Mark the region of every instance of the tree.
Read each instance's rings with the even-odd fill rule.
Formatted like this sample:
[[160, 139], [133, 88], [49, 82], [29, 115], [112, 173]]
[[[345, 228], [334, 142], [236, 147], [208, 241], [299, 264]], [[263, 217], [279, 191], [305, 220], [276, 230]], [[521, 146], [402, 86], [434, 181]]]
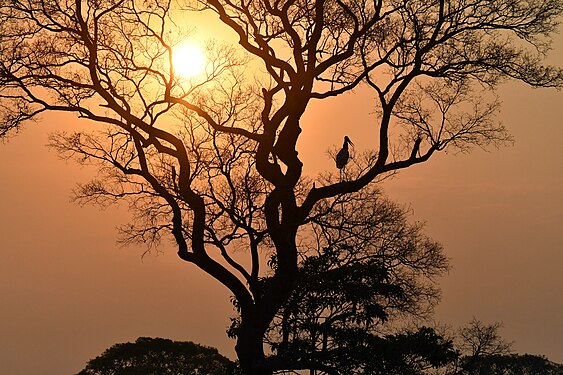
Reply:
[[473, 358], [484, 356], [489, 356], [504, 355], [510, 353], [511, 344], [506, 342], [501, 336], [499, 330], [503, 326], [499, 323], [485, 324], [478, 320], [473, 318], [467, 325], [459, 329], [460, 344], [459, 345], [461, 351], [465, 353], [469, 361]]
[[475, 318], [474, 318], [465, 325], [459, 328], [456, 334], [456, 346], [460, 354], [459, 360], [451, 364], [446, 373], [449, 374], [472, 374], [482, 363], [486, 362], [491, 358], [506, 356], [510, 354], [512, 344], [505, 341], [499, 331], [502, 325], [501, 323], [496, 323], [486, 324]]
[[531, 375], [554, 375], [563, 373], [563, 365], [552, 362], [542, 356], [526, 354], [522, 355], [516, 354], [511, 351], [511, 343], [506, 342], [500, 333], [501, 323], [486, 324], [474, 318], [469, 323], [459, 329], [454, 340], [456, 349], [459, 353], [459, 357], [445, 366], [437, 373], [447, 375]]
[[89, 361], [86, 366], [78, 375], [146, 374], [163, 375], [167, 374], [172, 375], [197, 374], [216, 375], [234, 374], [235, 364], [225, 357], [219, 354], [217, 349], [196, 344], [192, 342], [180, 342], [159, 338], [140, 337], [133, 343], [118, 343], [105, 350], [101, 355]]
[[[278, 363], [280, 368], [306, 368], [334, 374], [419, 373], [421, 368], [442, 366], [456, 356], [452, 341], [444, 340], [430, 328], [422, 327], [405, 331], [392, 329], [385, 323], [412, 318], [419, 321], [430, 316], [439, 296], [435, 278], [448, 270], [448, 262], [441, 245], [422, 234], [422, 223], [411, 224], [407, 221], [408, 211], [385, 198], [377, 186], [370, 186], [335, 203], [337, 210], [331, 204], [319, 204], [314, 210], [311, 221], [313, 234], [308, 236], [310, 243], [300, 247], [309, 249], [301, 258], [295, 288], [274, 319], [266, 336], [273, 356], [268, 359]], [[235, 336], [240, 320], [235, 319], [230, 334]], [[264, 277], [261, 282], [267, 286], [272, 277]], [[270, 263], [274, 271], [277, 266], [275, 256]]]
[[[493, 119], [499, 105], [493, 90], [506, 79], [515, 79], [536, 87], [562, 87], [562, 69], [541, 65], [563, 9], [561, 0], [532, 0], [524, 3], [511, 0], [435, 0], [373, 1], [342, 0], [239, 2], [225, 0], [186, 2], [183, 9], [215, 12], [219, 20], [239, 37], [239, 48], [216, 43], [207, 47], [210, 60], [204, 77], [185, 79], [176, 75], [172, 61], [173, 47], [183, 35], [173, 18], [185, 16], [170, 0], [108, 0], [13, 0], [0, 4], [0, 119], [2, 134], [15, 131], [25, 121], [37, 119], [43, 111], [68, 111], [92, 123], [106, 124], [98, 136], [88, 131], [70, 134], [62, 132], [52, 137], [52, 144], [63, 156], [100, 165], [100, 178], [78, 189], [76, 200], [106, 204], [125, 198], [136, 215], [134, 224], [123, 228], [123, 241], [156, 244], [164, 234], [171, 234], [177, 245], [179, 257], [205, 271], [232, 292], [242, 315], [235, 348], [243, 370], [249, 374], [270, 374], [272, 369], [264, 355], [263, 338], [273, 319], [290, 296], [298, 281], [299, 234], [306, 230], [316, 206], [360, 190], [393, 172], [427, 161], [438, 152], [501, 144], [511, 140], [506, 130]], [[375, 97], [373, 147], [339, 178], [331, 173], [312, 183], [304, 175], [296, 144], [303, 126], [301, 119], [311, 102], [349, 93], [361, 84], [371, 89]], [[276, 258], [276, 270], [265, 287], [260, 282], [264, 262], [272, 252]], [[245, 263], [232, 256], [234, 249], [245, 249], [250, 259]]]

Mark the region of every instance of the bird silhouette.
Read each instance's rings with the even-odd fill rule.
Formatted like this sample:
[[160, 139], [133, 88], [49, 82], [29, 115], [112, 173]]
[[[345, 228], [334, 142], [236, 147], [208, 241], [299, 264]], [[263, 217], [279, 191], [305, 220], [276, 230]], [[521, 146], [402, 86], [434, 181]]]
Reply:
[[353, 147], [354, 145], [347, 135], [346, 137], [345, 135], [343, 145], [340, 151], [337, 153], [335, 161], [336, 161], [336, 167], [341, 170], [345, 167], [349, 160], [349, 153], [348, 146], [350, 143]]

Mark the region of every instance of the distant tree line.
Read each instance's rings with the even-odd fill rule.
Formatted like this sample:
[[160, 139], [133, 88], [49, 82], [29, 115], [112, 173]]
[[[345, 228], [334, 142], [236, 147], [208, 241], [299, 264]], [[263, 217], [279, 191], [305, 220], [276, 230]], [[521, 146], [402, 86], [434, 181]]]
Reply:
[[[310, 370], [310, 374], [320, 375], [325, 374], [422, 375], [563, 375], [563, 365], [550, 361], [545, 356], [511, 353], [509, 344], [499, 335], [500, 324], [486, 324], [474, 319], [465, 326], [458, 330], [454, 337], [438, 333], [436, 329], [428, 327], [421, 327], [415, 330], [406, 330], [402, 333], [373, 338], [371, 350], [344, 350], [349, 356], [348, 360], [341, 356], [336, 360], [342, 360], [342, 364], [324, 369]], [[168, 339], [140, 337], [133, 343], [122, 343], [116, 344], [106, 350], [99, 356], [89, 361], [86, 367], [76, 375], [234, 375], [242, 374], [237, 363], [219, 354], [217, 349], [190, 342], [174, 341]], [[350, 369], [350, 363], [363, 363], [362, 369]], [[289, 369], [277, 374], [298, 374]]]

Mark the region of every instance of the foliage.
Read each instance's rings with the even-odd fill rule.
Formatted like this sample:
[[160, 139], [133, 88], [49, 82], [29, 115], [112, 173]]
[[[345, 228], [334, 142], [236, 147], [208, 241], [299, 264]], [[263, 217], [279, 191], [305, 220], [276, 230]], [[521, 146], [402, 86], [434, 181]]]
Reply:
[[422, 374], [430, 368], [438, 368], [451, 362], [457, 358], [458, 354], [453, 345], [452, 341], [446, 340], [433, 329], [428, 327], [422, 327], [415, 331], [407, 331], [403, 333], [386, 336], [382, 338], [373, 338], [368, 349], [364, 351], [365, 357], [362, 362], [363, 371], [353, 373], [380, 375], [388, 374], [393, 375], [415, 375]]
[[219, 375], [234, 374], [235, 364], [225, 357], [219, 354], [217, 349], [196, 344], [192, 342], [181, 342], [158, 338], [139, 337], [134, 343], [122, 343], [116, 344], [106, 350], [99, 356], [89, 361], [84, 369], [77, 375], [124, 375], [128, 374], [161, 375], [183, 375], [188, 374]]
[[552, 362], [542, 356], [526, 354], [522, 355], [512, 354], [494, 355], [484, 356], [473, 362], [470, 368], [463, 371], [462, 374], [471, 375], [559, 375], [563, 374], [563, 365]]
[[[311, 366], [345, 374], [362, 369], [363, 373], [374, 373], [377, 362], [386, 369], [397, 368], [406, 373], [407, 364], [402, 367], [397, 363], [402, 356], [402, 350], [418, 350], [421, 357], [432, 363], [431, 357], [424, 357], [422, 346], [408, 345], [413, 342], [427, 340], [428, 347], [449, 359], [452, 344], [441, 343], [431, 330], [424, 328], [415, 333], [391, 335], [385, 333], [384, 323], [398, 317], [420, 319], [429, 315], [440, 294], [434, 280], [449, 268], [441, 246], [424, 235], [422, 223], [408, 223], [408, 211], [385, 198], [374, 185], [362, 191], [348, 196], [331, 207], [320, 205], [315, 213], [311, 229], [316, 240], [311, 244], [309, 253], [302, 256], [295, 288], [287, 301], [281, 308], [268, 331], [267, 340], [278, 362], [288, 367]], [[268, 283], [270, 278], [264, 278], [263, 282]], [[238, 320], [232, 328], [237, 328]], [[392, 352], [399, 357], [391, 357]], [[276, 267], [275, 259], [271, 264]]]

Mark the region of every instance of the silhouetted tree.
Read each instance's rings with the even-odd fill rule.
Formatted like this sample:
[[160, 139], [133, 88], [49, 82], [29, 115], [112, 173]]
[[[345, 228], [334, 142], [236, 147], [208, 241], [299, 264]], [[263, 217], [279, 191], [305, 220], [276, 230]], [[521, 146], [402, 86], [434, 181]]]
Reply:
[[[350, 374], [355, 373], [375, 374], [378, 367], [382, 373], [413, 373], [426, 366], [440, 366], [450, 361], [455, 353], [451, 342], [442, 339], [429, 328], [392, 334], [384, 323], [395, 318], [413, 317], [419, 319], [430, 315], [439, 295], [435, 279], [449, 268], [441, 245], [423, 235], [421, 223], [410, 224], [407, 220], [408, 213], [405, 209], [389, 201], [373, 184], [366, 189], [317, 205], [311, 216], [311, 234], [306, 237], [310, 243], [302, 243], [301, 259], [295, 288], [276, 316], [267, 334], [267, 341], [274, 355], [269, 358], [281, 368], [308, 368], [330, 373]], [[234, 336], [241, 320], [235, 319], [230, 334]], [[277, 264], [275, 256], [269, 263], [275, 271]], [[271, 278], [266, 276], [262, 281], [265, 289]]]
[[487, 324], [473, 318], [469, 323], [459, 329], [456, 335], [456, 349], [460, 355], [458, 359], [445, 367], [446, 371], [440, 374], [453, 375], [557, 375], [563, 374], [563, 365], [552, 362], [542, 356], [526, 354], [522, 355], [516, 354], [511, 351], [511, 343], [507, 342], [500, 334], [501, 323], [495, 323]]
[[511, 349], [511, 343], [506, 342], [501, 336], [499, 330], [503, 326], [499, 323], [486, 324], [474, 318], [465, 326], [460, 328], [458, 333], [459, 339], [459, 348], [465, 355], [469, 363], [472, 358], [476, 358], [486, 356], [493, 356], [509, 354]]
[[167, 339], [140, 337], [133, 343], [122, 343], [116, 344], [106, 350], [99, 356], [89, 361], [84, 369], [76, 375], [124, 375], [128, 374], [135, 375], [183, 375], [190, 374], [223, 375], [234, 374], [236, 364], [218, 353], [217, 349], [196, 344], [192, 342], [180, 342]]
[[[390, 173], [427, 161], [439, 150], [462, 150], [510, 141], [508, 133], [493, 119], [499, 102], [487, 96], [501, 82], [511, 78], [538, 87], [562, 87], [562, 70], [541, 65], [563, 9], [562, 0], [534, 0], [523, 2], [508, 0], [406, 0], [402, 1], [302, 0], [233, 2], [229, 0], [187, 1], [184, 6], [217, 13], [218, 19], [238, 36], [241, 53], [219, 43], [208, 46], [210, 61], [205, 75], [187, 80], [177, 76], [171, 63], [172, 46], [184, 35], [172, 18], [187, 16], [168, 0], [67, 0], [11, 0], [0, 3], [0, 128], [3, 135], [46, 111], [64, 111], [107, 127], [98, 135], [86, 132], [53, 135], [51, 144], [66, 157], [100, 165], [101, 177], [77, 190], [77, 200], [104, 204], [128, 199], [136, 221], [123, 229], [123, 241], [156, 244], [165, 232], [174, 236], [180, 258], [210, 274], [234, 294], [241, 316], [236, 349], [242, 367], [247, 374], [270, 374], [272, 367], [265, 358], [263, 340], [267, 329], [296, 286], [300, 248], [297, 235], [306, 229], [316, 206], [336, 197], [356, 192]], [[332, 173], [313, 183], [305, 179], [297, 145], [303, 124], [301, 119], [312, 99], [321, 100], [350, 92], [362, 83], [374, 93], [373, 150], [347, 166], [342, 179]], [[274, 253], [277, 266], [267, 285], [259, 282], [265, 271], [262, 262]], [[233, 250], [247, 249], [248, 263], [233, 257]], [[254, 73], [244, 69], [256, 65]]]

